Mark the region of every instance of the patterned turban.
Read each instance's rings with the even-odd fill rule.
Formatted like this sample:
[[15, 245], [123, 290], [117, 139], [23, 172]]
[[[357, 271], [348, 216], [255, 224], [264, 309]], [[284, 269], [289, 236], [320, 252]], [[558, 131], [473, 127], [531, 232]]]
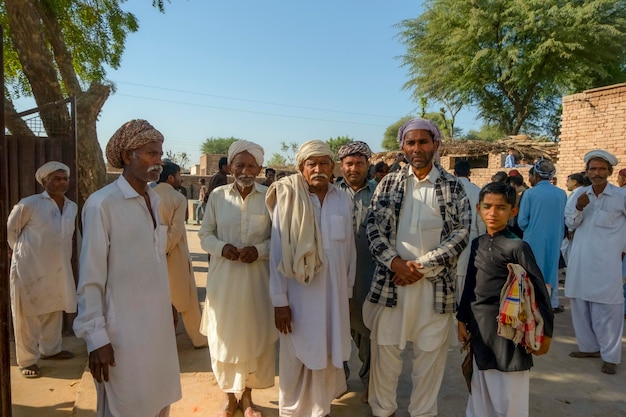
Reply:
[[615, 166], [619, 163], [615, 156], [604, 150], [597, 149], [589, 152], [584, 156], [584, 163], [588, 163], [591, 159], [598, 158], [602, 159], [608, 162], [611, 166]]
[[553, 178], [556, 173], [556, 169], [554, 164], [550, 160], [541, 159], [536, 162], [533, 168], [536, 175], [543, 179], [549, 179]]
[[434, 123], [428, 120], [419, 118], [413, 118], [404, 123], [399, 129], [397, 139], [401, 147], [403, 146], [406, 133], [412, 130], [426, 130], [430, 132], [433, 137], [433, 140], [438, 142], [442, 145], [442, 137], [441, 133], [437, 127]]
[[164, 139], [163, 135], [151, 125], [148, 121], [140, 119], [135, 119], [126, 123], [117, 130], [110, 139], [106, 147], [106, 157], [110, 165], [115, 168], [124, 168], [124, 163], [122, 157], [122, 152], [128, 150], [134, 150], [148, 143], [158, 142], [163, 143]]
[[622, 177], [626, 177], [626, 168], [622, 169], [618, 172], [618, 175]]
[[259, 167], [263, 167], [264, 157], [264, 151], [262, 147], [252, 142], [244, 140], [238, 140], [231, 144], [228, 150], [227, 162], [230, 164], [236, 155], [242, 152], [246, 151], [250, 153], [255, 159]]
[[327, 156], [333, 159], [334, 155], [331, 149], [327, 143], [320, 140], [311, 140], [302, 144], [296, 154], [296, 162], [298, 170], [302, 171], [301, 167], [306, 160], [312, 157]]
[[340, 160], [348, 156], [357, 155], [361, 155], [368, 159], [371, 157], [371, 150], [367, 144], [367, 143], [360, 141], [354, 141], [342, 146], [338, 151], [337, 155]]
[[66, 165], [60, 162], [56, 161], [50, 161], [41, 166], [36, 172], [35, 175], [36, 181], [43, 186], [43, 180], [47, 178], [51, 174], [57, 171], [62, 170], [66, 172], [69, 177], [70, 173], [70, 168]]

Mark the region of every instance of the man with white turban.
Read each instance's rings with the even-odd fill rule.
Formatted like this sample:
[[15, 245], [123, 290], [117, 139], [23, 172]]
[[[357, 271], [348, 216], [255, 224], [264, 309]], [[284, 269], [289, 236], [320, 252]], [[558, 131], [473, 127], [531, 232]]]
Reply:
[[70, 313], [76, 312], [75, 285], [71, 263], [72, 251], [72, 238], [74, 234], [77, 205], [64, 196], [69, 187], [70, 168], [63, 163], [52, 161], [41, 166], [35, 173], [36, 181], [44, 187], [44, 192], [24, 198], [15, 205], [8, 218], [7, 225], [8, 244], [12, 252], [10, 275], [11, 302], [17, 361], [22, 377], [31, 378], [40, 377], [38, 359], [69, 359], [75, 356], [71, 352], [62, 350], [62, 331], [63, 311]]
[[567, 197], [565, 191], [551, 184], [550, 180], [554, 177], [556, 170], [553, 162], [541, 158], [534, 166], [529, 178], [532, 188], [525, 191], [520, 201], [520, 206], [517, 218], [518, 225], [523, 232], [523, 240], [529, 243], [545, 281], [550, 287], [549, 291], [551, 304], [554, 313], [564, 312], [564, 308], [559, 302], [558, 274], [561, 243], [564, 235], [564, 224], [563, 219]]
[[159, 210], [160, 197], [147, 183], [158, 180], [161, 169], [163, 135], [145, 120], [131, 120], [117, 130], [106, 145], [106, 157], [111, 166], [124, 169], [116, 181], [93, 193], [86, 202], [82, 211], [83, 237], [80, 260], [80, 277], [78, 287], [78, 314], [73, 325], [76, 335], [86, 340], [89, 357], [89, 367], [96, 382], [97, 398], [97, 417], [127, 416], [142, 417], [168, 417], [170, 404], [181, 398], [180, 375], [175, 335], [172, 326], [172, 314], [166, 255], [168, 226], [162, 223]]
[[264, 152], [262, 147], [249, 141], [239, 140], [229, 146], [227, 162], [236, 182], [215, 188], [209, 196], [199, 236], [202, 248], [210, 254], [210, 261], [207, 279], [205, 308], [200, 330], [208, 337], [212, 369], [218, 384], [224, 395], [224, 403], [217, 417], [231, 417], [239, 406], [245, 417], [260, 417], [261, 413], [253, 406], [251, 390], [274, 386], [275, 368], [275, 344], [277, 333], [273, 323], [273, 311], [269, 293], [269, 255], [271, 222], [265, 204], [267, 187], [257, 183], [256, 178], [262, 169]]
[[610, 184], [608, 180], [618, 162], [615, 156], [603, 150], [592, 150], [585, 155], [586, 173], [593, 185], [580, 187], [574, 191], [574, 196], [568, 200], [565, 211], [565, 222], [567, 227], [575, 232], [571, 245], [565, 285], [565, 293], [571, 300], [572, 319], [579, 350], [569, 353], [572, 358], [602, 358], [601, 373], [614, 374], [621, 360], [622, 338], [624, 319], [624, 298], [622, 290], [622, 253], [626, 252], [626, 189]]
[[455, 297], [457, 259], [467, 245], [471, 220], [469, 201], [461, 181], [440, 167], [436, 160], [441, 143], [441, 133], [433, 123], [424, 119], [410, 119], [398, 130], [398, 141], [409, 163], [403, 168], [384, 177], [375, 191], [367, 218], [367, 233], [371, 251], [376, 263], [372, 285], [363, 309], [364, 324], [371, 330], [371, 362], [369, 390], [369, 402], [374, 416], [384, 417], [393, 416], [397, 408], [396, 389], [402, 369], [402, 353], [408, 341], [412, 342], [412, 378], [413, 386], [409, 406], [410, 416], [433, 416], [437, 414], [437, 397], [444, 373], [447, 354], [448, 337], [457, 303]]
[[274, 310], [276, 328], [280, 331], [279, 388], [279, 416], [284, 417], [321, 417], [329, 415], [332, 400], [347, 389], [342, 363], [349, 359], [351, 347], [350, 335], [349, 302], [353, 290], [356, 266], [356, 253], [352, 223], [352, 206], [349, 196], [330, 183], [334, 168], [333, 153], [325, 142], [316, 140], [303, 143], [296, 155], [298, 173], [274, 182], [269, 188], [266, 203], [273, 219], [270, 254], [270, 294]]

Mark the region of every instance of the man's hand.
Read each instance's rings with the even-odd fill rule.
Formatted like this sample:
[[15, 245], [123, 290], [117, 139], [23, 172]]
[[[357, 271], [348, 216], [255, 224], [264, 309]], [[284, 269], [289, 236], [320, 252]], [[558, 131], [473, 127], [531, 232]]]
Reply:
[[274, 307], [275, 317], [275, 324], [277, 329], [283, 334], [287, 334], [292, 332], [291, 323], [292, 319], [291, 315], [291, 311], [289, 306], [285, 306], [283, 307]]
[[89, 367], [92, 374], [98, 383], [102, 383], [103, 378], [105, 382], [109, 380], [109, 366], [116, 366], [114, 356], [114, 351], [111, 344], [109, 343], [89, 353]]
[[466, 345], [470, 340], [470, 334], [467, 329], [466, 325], [464, 322], [458, 321], [458, 340], [464, 345]]
[[392, 280], [396, 285], [401, 286], [411, 285], [421, 279], [424, 275], [418, 270], [423, 267], [414, 261], [410, 261], [404, 260], [398, 256], [399, 257], [394, 258], [391, 265], [391, 269], [394, 273]]
[[577, 200], [576, 209], [579, 211], [581, 211], [590, 203], [589, 196], [584, 192], [579, 196]]
[[243, 248], [239, 250], [239, 260], [245, 263], [251, 263], [257, 260], [258, 258], [258, 252], [255, 246], [249, 246]]
[[544, 339], [539, 349], [537, 350], [532, 351], [532, 354], [539, 356], [548, 353], [550, 346], [551, 342], [551, 338], [544, 335]]
[[234, 261], [239, 260], [239, 250], [234, 246], [230, 244], [226, 244], [223, 248], [222, 253], [222, 257]]

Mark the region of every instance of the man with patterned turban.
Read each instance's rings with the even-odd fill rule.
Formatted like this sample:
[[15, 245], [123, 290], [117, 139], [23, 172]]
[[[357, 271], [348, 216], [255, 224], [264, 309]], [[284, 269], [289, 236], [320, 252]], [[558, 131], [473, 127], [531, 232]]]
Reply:
[[570, 298], [572, 319], [579, 350], [569, 353], [572, 358], [602, 358], [601, 372], [608, 374], [615, 374], [617, 365], [621, 360], [623, 326], [624, 322], [624, 297], [622, 291], [622, 255], [626, 250], [626, 189], [611, 184], [607, 181], [618, 161], [615, 156], [604, 150], [597, 149], [589, 152], [583, 157], [586, 164], [586, 174], [593, 185], [580, 187], [574, 191], [574, 195], [568, 202], [565, 211], [565, 222], [567, 227], [575, 232], [571, 245], [565, 285], [565, 295]]
[[266, 203], [273, 219], [270, 254], [270, 294], [274, 310], [276, 328], [280, 331], [279, 388], [279, 416], [284, 417], [321, 417], [329, 415], [333, 399], [347, 390], [343, 362], [349, 360], [351, 348], [349, 312], [349, 300], [352, 296], [356, 263], [356, 254], [352, 221], [352, 207], [349, 196], [330, 183], [334, 168], [333, 153], [325, 142], [314, 140], [301, 145], [296, 155], [298, 173], [274, 182], [268, 190]]
[[40, 376], [38, 359], [71, 359], [74, 353], [62, 350], [62, 331], [63, 311], [70, 313], [76, 312], [75, 285], [71, 263], [72, 251], [72, 238], [74, 234], [77, 205], [64, 196], [69, 187], [70, 168], [63, 163], [52, 161], [41, 166], [35, 173], [36, 180], [44, 188], [44, 192], [24, 198], [15, 205], [8, 218], [7, 225], [8, 243], [12, 253], [10, 276], [11, 302], [16, 351], [16, 358], [22, 377], [35, 378]]
[[[369, 383], [370, 363], [370, 330], [363, 324], [362, 308], [370, 287], [374, 269], [374, 263], [370, 253], [365, 228], [365, 219], [370, 202], [377, 185], [375, 181], [367, 179], [371, 150], [365, 142], [359, 141], [353, 141], [341, 147], [338, 152], [343, 178], [336, 182], [336, 187], [346, 192], [352, 200], [353, 215], [352, 220], [357, 253], [357, 263], [353, 296], [350, 300], [350, 321], [352, 337], [358, 350], [358, 356], [362, 363], [359, 376], [365, 387], [365, 391], [362, 397], [362, 401], [367, 402], [367, 391]], [[349, 375], [349, 370], [346, 365], [346, 380]]]
[[161, 169], [163, 135], [145, 120], [131, 120], [119, 128], [106, 145], [106, 156], [110, 166], [123, 169], [122, 175], [114, 182], [95, 192], [88, 198], [82, 211], [83, 239], [80, 260], [78, 292], [78, 314], [74, 322], [74, 333], [86, 340], [89, 357], [89, 367], [96, 382], [98, 417], [123, 416], [148, 417], [168, 417], [170, 404], [181, 398], [180, 378], [175, 334], [172, 330], [172, 314], [166, 255], [168, 226], [162, 223], [159, 211], [160, 197], [147, 183], [158, 180]]
[[550, 160], [540, 159], [535, 164], [530, 175], [529, 180], [532, 187], [525, 191], [520, 201], [520, 207], [517, 219], [518, 225], [523, 232], [523, 240], [529, 244], [535, 256], [537, 264], [542, 272], [545, 282], [549, 285], [550, 300], [554, 313], [564, 312], [564, 307], [559, 303], [558, 276], [560, 249], [564, 233], [564, 224], [563, 220], [567, 198], [565, 191], [552, 185], [549, 180], [554, 177], [556, 170], [554, 165]]
[[264, 151], [260, 145], [244, 140], [239, 140], [232, 143], [228, 151], [227, 162], [236, 182], [217, 187], [210, 193], [202, 225], [199, 234], [202, 248], [211, 256], [207, 279], [205, 308], [200, 331], [208, 336], [212, 369], [218, 384], [224, 395], [224, 403], [217, 417], [231, 417], [238, 406], [245, 417], [260, 417], [261, 413], [253, 406], [251, 390], [274, 386], [275, 368], [275, 342], [278, 336], [273, 322], [273, 310], [269, 294], [269, 255], [271, 222], [265, 205], [266, 187], [255, 181], [263, 166]]
[[374, 416], [394, 416], [397, 408], [396, 389], [402, 369], [402, 352], [409, 340], [413, 345], [412, 375], [413, 386], [409, 406], [410, 416], [437, 415], [437, 397], [444, 373], [447, 354], [448, 334], [452, 327], [456, 303], [455, 296], [457, 259], [468, 243], [471, 212], [468, 199], [460, 181], [440, 167], [436, 160], [441, 143], [441, 133], [433, 123], [424, 119], [411, 119], [402, 125], [398, 132], [398, 140], [408, 162], [405, 167], [384, 177], [376, 189], [367, 218], [367, 233], [371, 251], [376, 263], [372, 285], [363, 309], [364, 322], [371, 331], [371, 371], [369, 387], [369, 402]]

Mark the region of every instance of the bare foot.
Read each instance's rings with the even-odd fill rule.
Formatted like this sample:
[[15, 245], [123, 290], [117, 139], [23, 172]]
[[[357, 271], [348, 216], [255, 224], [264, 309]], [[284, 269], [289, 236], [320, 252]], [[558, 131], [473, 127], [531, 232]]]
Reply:
[[234, 393], [225, 393], [225, 403], [222, 409], [217, 413], [216, 417], [232, 417], [237, 408], [237, 400]]
[[609, 374], [611, 375], [616, 373], [616, 364], [611, 363], [607, 362], [603, 362], [602, 369], [601, 367], [601, 372], [606, 373], [604, 374]]
[[246, 388], [242, 395], [241, 401], [240, 399], [239, 403], [239, 407], [243, 413], [244, 417], [262, 417], [262, 413], [256, 409], [254, 404], [251, 398], [251, 388]]
[[27, 367], [21, 368], [20, 369], [21, 375], [26, 378], [36, 378], [40, 377], [40, 369], [37, 364], [34, 364]]

